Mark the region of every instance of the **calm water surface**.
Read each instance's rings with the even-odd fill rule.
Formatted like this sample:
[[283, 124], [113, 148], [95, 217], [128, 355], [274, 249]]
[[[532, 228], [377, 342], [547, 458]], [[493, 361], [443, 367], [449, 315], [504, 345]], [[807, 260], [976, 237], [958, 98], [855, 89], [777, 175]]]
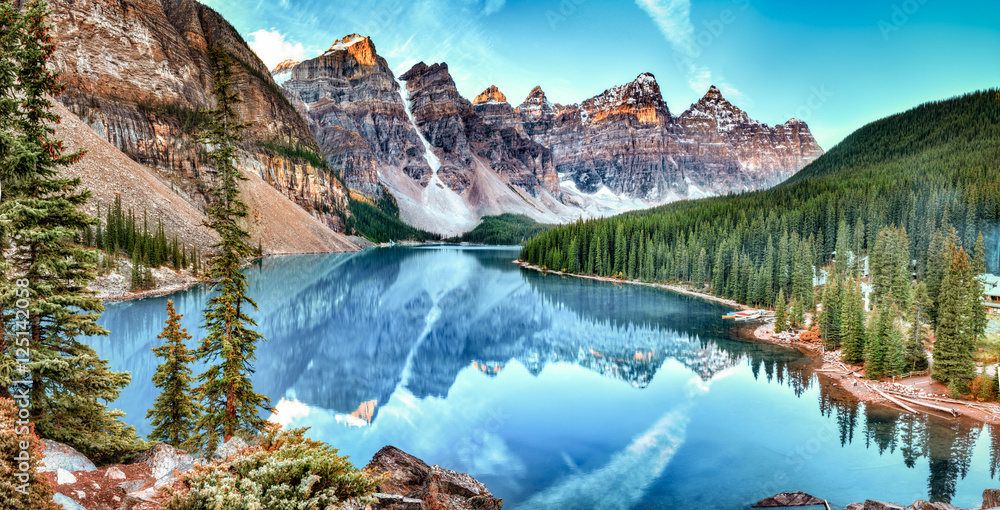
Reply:
[[[918, 498], [949, 501], [960, 506], [976, 506], [984, 488], [994, 487], [1000, 429], [966, 422], [910, 415], [842, 400], [819, 387], [802, 354], [780, 347], [737, 340], [721, 317], [727, 307], [655, 289], [538, 274], [511, 264], [517, 249], [435, 247], [377, 249], [357, 254], [279, 257], [268, 259], [249, 270], [250, 291], [261, 307], [255, 318], [268, 342], [260, 346], [253, 385], [277, 404], [276, 420], [291, 427], [308, 426], [312, 437], [330, 442], [362, 467], [380, 447], [390, 443], [431, 463], [475, 475], [512, 509], [555, 508], [742, 508], [775, 492], [803, 490], [839, 506], [871, 497], [908, 503]], [[113, 333], [92, 343], [117, 369], [131, 371], [134, 380], [115, 404], [143, 435], [150, 431], [144, 412], [159, 392], [150, 382], [157, 362], [151, 351], [162, 328], [167, 297], [109, 304], [101, 322]], [[189, 331], [201, 338], [199, 315], [210, 294], [202, 288], [171, 295]]]

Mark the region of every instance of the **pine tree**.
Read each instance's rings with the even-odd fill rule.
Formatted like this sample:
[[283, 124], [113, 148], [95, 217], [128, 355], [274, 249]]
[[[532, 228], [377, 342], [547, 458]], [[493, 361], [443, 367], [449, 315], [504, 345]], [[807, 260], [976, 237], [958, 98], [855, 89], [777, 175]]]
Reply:
[[204, 313], [206, 335], [199, 350], [199, 358], [210, 366], [201, 376], [198, 391], [206, 408], [197, 425], [202, 432], [197, 445], [208, 451], [214, 449], [221, 437], [224, 441], [237, 434], [256, 435], [267, 423], [258, 413], [271, 410], [269, 397], [254, 392], [249, 376], [253, 372], [256, 344], [265, 339], [252, 328], [256, 323], [247, 313], [247, 306], [256, 310], [256, 303], [247, 293], [247, 279], [241, 268], [242, 260], [252, 256], [248, 233], [239, 225], [247, 215], [247, 207], [239, 196], [239, 181], [245, 179], [235, 165], [236, 143], [241, 139], [239, 132], [245, 125], [240, 123], [235, 107], [240, 101], [238, 94], [232, 90], [232, 59], [223, 49], [216, 47], [211, 50], [217, 108], [210, 112], [211, 121], [202, 140], [212, 148], [209, 158], [218, 174], [220, 182], [209, 210], [210, 226], [219, 234], [220, 240], [216, 245], [217, 254], [213, 256], [208, 274], [220, 293], [209, 301]]
[[789, 328], [787, 312], [787, 306], [783, 290], [779, 290], [775, 306], [775, 325], [774, 329], [777, 334], [785, 331]]
[[[18, 164], [26, 150], [25, 144], [19, 138], [16, 129], [19, 106], [18, 78], [19, 64], [15, 58], [2, 58], [0, 62], [0, 182], [3, 186], [0, 207], [6, 208], [4, 203], [16, 198], [8, 184], [18, 172], [23, 172], [24, 168]], [[23, 32], [23, 20], [14, 2], [0, 2], [0, 55], [15, 55], [19, 51]], [[25, 374], [19, 374], [16, 359], [16, 343], [13, 338], [8, 336], [4, 327], [0, 327], [0, 398], [8, 397], [11, 383]], [[16, 312], [13, 308], [18, 298], [18, 287], [8, 279], [12, 266], [4, 249], [0, 249], [0, 326], [6, 326]], [[12, 235], [11, 224], [4, 216], [0, 215], [0, 247], [5, 248], [9, 246]]]
[[789, 320], [792, 327], [798, 328], [802, 328], [806, 327], [802, 302], [797, 297], [793, 297], [791, 303], [791, 310]]
[[969, 305], [971, 309], [973, 344], [977, 345], [980, 340], [984, 337], [989, 320], [988, 312], [983, 302], [984, 284], [980, 277], [986, 273], [985, 254], [985, 247], [983, 237], [979, 232], [974, 250], [971, 268], [973, 279], [970, 283], [971, 289], [968, 297]]
[[902, 374], [906, 370], [907, 362], [907, 354], [902, 332], [898, 326], [896, 318], [900, 314], [893, 304], [891, 309], [888, 313], [888, 317], [889, 325], [886, 334], [885, 342], [886, 348], [886, 358], [883, 366], [884, 376], [894, 376]]
[[18, 53], [20, 93], [17, 118], [14, 127], [21, 157], [15, 167], [5, 169], [7, 176], [3, 183], [2, 215], [8, 219], [10, 231], [17, 232], [12, 253], [13, 270], [27, 282], [28, 318], [26, 324], [31, 342], [31, 417], [40, 436], [69, 444], [98, 463], [127, 455], [143, 447], [132, 428], [118, 420], [124, 413], [107, 409], [107, 402], [114, 401], [130, 380], [128, 372], [113, 372], [91, 347], [78, 341], [78, 337], [107, 335], [107, 331], [96, 323], [103, 309], [102, 302], [85, 288], [97, 276], [94, 253], [74, 242], [74, 235], [94, 222], [78, 209], [90, 199], [90, 190], [79, 191], [80, 178], [60, 177], [58, 170], [82, 158], [83, 152], [64, 154], [62, 143], [52, 138], [54, 131], [49, 125], [60, 120], [52, 111], [52, 97], [58, 96], [64, 88], [47, 64], [55, 48], [47, 21], [49, 10], [44, 0], [31, 0], [24, 5], [21, 49]]
[[152, 379], [155, 386], [161, 389], [161, 393], [154, 402], [154, 408], [148, 410], [146, 417], [154, 428], [147, 438], [180, 448], [186, 446], [193, 432], [201, 412], [201, 407], [193, 397], [191, 386], [194, 379], [189, 365], [195, 360], [194, 352], [185, 345], [192, 337], [179, 323], [184, 314], [177, 314], [172, 300], [168, 300], [167, 305], [168, 317], [163, 331], [157, 338], [163, 341], [162, 345], [152, 349], [156, 356], [163, 359]]
[[870, 379], [880, 379], [886, 376], [888, 371], [889, 351], [888, 343], [892, 324], [889, 306], [882, 306], [870, 322], [865, 341], [865, 376]]
[[842, 333], [841, 340], [842, 344], [841, 357], [844, 362], [850, 364], [856, 364], [864, 361], [866, 331], [865, 326], [865, 314], [863, 308], [863, 302], [860, 290], [855, 282], [849, 281], [847, 285], [847, 290], [841, 312]]
[[938, 302], [938, 323], [934, 348], [934, 361], [932, 375], [935, 380], [947, 383], [954, 382], [962, 387], [975, 375], [975, 367], [972, 355], [974, 348], [972, 309], [969, 297], [972, 292], [974, 278], [972, 274], [970, 261], [964, 250], [951, 245], [951, 260], [941, 285]]
[[910, 326], [910, 333], [905, 346], [906, 355], [905, 366], [906, 371], [914, 371], [925, 370], [928, 366], [927, 353], [924, 344], [926, 337], [924, 333], [924, 326], [928, 320], [927, 311], [930, 301], [925, 283], [921, 282], [914, 288], [911, 300], [911, 310], [909, 318]]
[[831, 275], [828, 279], [823, 291], [822, 298], [822, 312], [818, 314], [817, 324], [819, 325], [819, 330], [824, 342], [824, 347], [829, 350], [834, 350], [839, 348], [841, 340], [840, 336], [841, 322], [840, 312], [842, 291], [837, 277]]
[[134, 249], [131, 259], [132, 265], [130, 275], [130, 290], [133, 292], [137, 292], [142, 290], [145, 288], [143, 280], [144, 271], [143, 270], [139, 254], [138, 249]]

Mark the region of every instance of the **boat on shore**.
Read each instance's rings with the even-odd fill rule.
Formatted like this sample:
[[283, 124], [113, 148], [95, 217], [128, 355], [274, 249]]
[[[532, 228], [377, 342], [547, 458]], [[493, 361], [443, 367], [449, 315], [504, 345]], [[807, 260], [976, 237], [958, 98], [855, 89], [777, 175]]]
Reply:
[[739, 321], [744, 321], [762, 319], [768, 315], [768, 310], [746, 310], [744, 311], [739, 311], [729, 315], [722, 316], [723, 319], [733, 319]]

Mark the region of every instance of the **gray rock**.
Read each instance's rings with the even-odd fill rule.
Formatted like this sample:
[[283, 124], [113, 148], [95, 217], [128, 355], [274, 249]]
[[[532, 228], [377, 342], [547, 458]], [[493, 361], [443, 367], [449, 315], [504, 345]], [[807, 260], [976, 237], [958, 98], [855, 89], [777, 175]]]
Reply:
[[863, 510], [906, 510], [906, 507], [898, 504], [873, 500], [865, 500]]
[[76, 483], [77, 479], [74, 475], [65, 469], [59, 467], [56, 471], [56, 477], [57, 485], [71, 484]]
[[117, 487], [122, 488], [125, 493], [130, 493], [137, 492], [145, 488], [147, 484], [147, 480], [141, 479], [124, 482], [119, 484], [118, 483]]
[[491, 495], [486, 486], [471, 476], [465, 473], [460, 473], [442, 468], [438, 464], [431, 467], [431, 473], [439, 487], [440, 492], [465, 498], [470, 498], [482, 495]]
[[153, 498], [157, 491], [157, 489], [153, 487], [151, 487], [135, 492], [127, 494], [128, 498], [134, 498], [142, 501], [149, 502], [156, 502]]
[[125, 474], [119, 468], [115, 467], [109, 467], [105, 472], [105, 477], [114, 480], [124, 480], [127, 478]]
[[371, 506], [372, 510], [426, 510], [427, 506], [424, 501], [395, 494], [375, 493], [371, 496], [377, 500]]
[[186, 452], [169, 445], [160, 443], [130, 459], [128, 464], [144, 463], [149, 465], [153, 477], [158, 480], [165, 477], [170, 477], [190, 470], [199, 460]]
[[[502, 499], [496, 499], [484, 485], [468, 474], [459, 473], [436, 466], [429, 466], [419, 459], [391, 446], [385, 446], [376, 454], [366, 468], [385, 476], [385, 480], [379, 487], [380, 493], [394, 494], [415, 500], [422, 500], [425, 507], [438, 508], [466, 508], [476, 510], [499, 510], [503, 504]], [[408, 510], [417, 508], [414, 502], [406, 502], [401, 499], [392, 501], [391, 506], [379, 506], [375, 508]]]
[[241, 450], [248, 447], [248, 445], [245, 440], [237, 436], [234, 436], [218, 447], [211, 456], [211, 461], [227, 460]]
[[88, 471], [96, 470], [96, 466], [85, 456], [70, 446], [50, 440], [44, 439], [42, 440], [44, 447], [40, 466], [40, 470], [45, 471], [56, 471], [61, 468], [69, 472]]
[[87, 510], [87, 509], [72, 499], [60, 493], [56, 493], [53, 498], [53, 501], [57, 504], [61, 505], [65, 510]]
[[929, 502], [925, 500], [917, 500], [907, 509], [914, 510], [960, 510], [959, 508], [944, 502]]

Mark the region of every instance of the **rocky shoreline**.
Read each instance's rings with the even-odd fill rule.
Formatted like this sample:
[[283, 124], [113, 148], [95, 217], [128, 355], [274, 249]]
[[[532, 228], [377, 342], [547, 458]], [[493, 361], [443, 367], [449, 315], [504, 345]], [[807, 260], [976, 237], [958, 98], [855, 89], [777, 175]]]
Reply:
[[[210, 459], [201, 459], [168, 445], [158, 444], [121, 464], [97, 467], [85, 456], [65, 444], [45, 440], [41, 468], [56, 493], [53, 500], [67, 510], [160, 510], [172, 491], [185, 491], [185, 486], [182, 475], [199, 464], [224, 463], [249, 446], [242, 439], [235, 437], [215, 450]], [[429, 466], [421, 460], [392, 446], [385, 446], [374, 455], [365, 470], [381, 475], [385, 479], [372, 496], [375, 502], [365, 507], [347, 504], [345, 510], [501, 510], [504, 501], [494, 497], [486, 486], [468, 474], [455, 472], [436, 465]]]

